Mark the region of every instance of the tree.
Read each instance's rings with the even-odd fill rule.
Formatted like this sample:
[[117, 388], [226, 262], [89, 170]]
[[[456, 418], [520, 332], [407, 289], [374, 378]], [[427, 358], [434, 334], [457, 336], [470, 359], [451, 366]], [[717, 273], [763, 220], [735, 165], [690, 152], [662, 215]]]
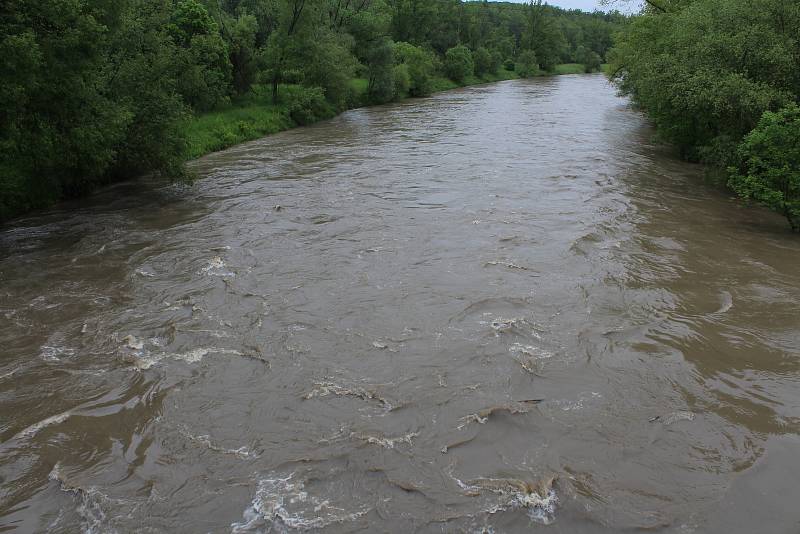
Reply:
[[777, 112], [765, 112], [755, 129], [747, 135], [738, 148], [739, 167], [730, 169], [729, 185], [743, 198], [756, 201], [786, 216], [793, 230], [800, 232], [800, 107], [793, 103]]
[[433, 55], [429, 52], [413, 45], [401, 42], [396, 44], [395, 51], [397, 61], [401, 64], [405, 65], [409, 80], [408, 91], [410, 95], [415, 97], [426, 96], [430, 94], [432, 90], [432, 79], [434, 72], [434, 60]]
[[539, 70], [538, 60], [535, 53], [531, 50], [524, 50], [516, 60], [515, 69], [518, 75], [523, 78], [530, 78], [535, 76], [538, 74]]
[[471, 51], [465, 46], [459, 45], [448, 50], [445, 55], [444, 66], [444, 71], [447, 76], [454, 81], [458, 82], [462, 82], [468, 77], [474, 74], [474, 64]]
[[500, 64], [495, 62], [495, 59], [487, 49], [483, 47], [478, 47], [473, 55], [475, 74], [479, 76], [496, 73]]
[[601, 69], [602, 62], [600, 56], [592, 50], [580, 46], [576, 52], [576, 58], [578, 62], [583, 64], [585, 72], [589, 73], [597, 71]]
[[372, 48], [368, 53], [366, 58], [368, 74], [368, 96], [370, 101], [378, 103], [389, 102], [395, 98], [395, 62], [394, 43], [387, 39], [385, 39], [378, 45]]
[[531, 50], [535, 53], [542, 70], [553, 71], [560, 60], [565, 46], [565, 38], [556, 25], [551, 7], [542, 3], [542, 0], [531, 0], [527, 7], [527, 16], [525, 32], [522, 38], [523, 48]]
[[258, 55], [257, 51], [258, 27], [258, 21], [255, 16], [241, 13], [238, 17], [224, 16], [223, 30], [228, 46], [230, 62], [232, 66], [232, 80], [234, 92], [239, 95], [245, 94], [251, 87], [256, 78], [258, 70]]

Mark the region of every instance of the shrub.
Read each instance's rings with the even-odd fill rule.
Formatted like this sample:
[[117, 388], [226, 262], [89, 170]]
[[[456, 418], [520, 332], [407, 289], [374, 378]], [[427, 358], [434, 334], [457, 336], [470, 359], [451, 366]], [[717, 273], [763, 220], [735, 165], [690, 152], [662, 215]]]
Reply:
[[335, 110], [325, 97], [325, 91], [319, 87], [298, 87], [289, 93], [287, 100], [287, 107], [289, 114], [293, 121], [300, 125], [307, 125], [331, 117], [335, 115]]
[[444, 62], [444, 71], [447, 77], [456, 82], [463, 82], [469, 76], [473, 75], [475, 69], [471, 51], [467, 47], [461, 44], [446, 51]]
[[525, 50], [519, 54], [516, 64], [516, 70], [520, 77], [529, 78], [537, 75], [539, 71], [538, 61], [535, 53], [531, 50]]
[[795, 104], [791, 104], [776, 112], [765, 112], [755, 129], [747, 135], [740, 145], [738, 151], [740, 162], [739, 168], [732, 168], [729, 184], [738, 194], [744, 198], [753, 200], [785, 215], [794, 231], [800, 231], [800, 141], [800, 108]]
[[395, 65], [393, 72], [394, 90], [395, 98], [402, 98], [407, 95], [411, 84], [408, 66], [405, 64]]
[[475, 75], [482, 76], [491, 73], [496, 73], [497, 69], [493, 67], [493, 59], [491, 54], [485, 47], [478, 47], [473, 54], [474, 66]]
[[583, 64], [585, 73], [589, 73], [601, 70], [602, 61], [599, 55], [592, 50], [580, 47], [577, 54], [578, 62]]
[[432, 53], [408, 43], [401, 42], [396, 44], [395, 49], [395, 57], [399, 64], [405, 64], [409, 78], [408, 95], [417, 97], [430, 95], [432, 89], [432, 79], [434, 72], [434, 57]]

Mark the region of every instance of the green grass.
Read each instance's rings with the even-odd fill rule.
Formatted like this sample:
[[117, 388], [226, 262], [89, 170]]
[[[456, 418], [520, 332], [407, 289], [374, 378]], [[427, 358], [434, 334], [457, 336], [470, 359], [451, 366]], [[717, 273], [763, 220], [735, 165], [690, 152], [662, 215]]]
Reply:
[[482, 76], [471, 76], [467, 78], [460, 83], [451, 80], [447, 78], [438, 76], [434, 78], [433, 84], [433, 91], [434, 93], [457, 88], [487, 83], [491, 83], [518, 78], [515, 72], [502, 68], [495, 74], [486, 74]]
[[365, 78], [355, 78], [350, 81], [350, 87], [355, 91], [358, 96], [362, 96], [366, 94], [368, 89], [369, 84], [369, 80]]
[[583, 74], [585, 69], [583, 64], [575, 63], [568, 63], [566, 64], [561, 64], [557, 65], [555, 69], [554, 74], [560, 75], [567, 74]]
[[240, 143], [291, 128], [296, 125], [289, 116], [286, 106], [282, 104], [273, 105], [269, 96], [263, 94], [253, 93], [233, 103], [227, 108], [194, 116], [182, 125], [182, 133], [187, 145], [187, 157], [192, 159], [208, 153], [218, 151]]

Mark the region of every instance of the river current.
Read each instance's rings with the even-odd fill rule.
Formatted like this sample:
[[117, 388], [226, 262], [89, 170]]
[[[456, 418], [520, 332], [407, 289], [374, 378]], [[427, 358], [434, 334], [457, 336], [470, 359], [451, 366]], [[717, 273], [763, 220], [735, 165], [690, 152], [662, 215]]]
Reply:
[[199, 180], [194, 185], [166, 185], [155, 180], [118, 184], [88, 199], [17, 220], [0, 231], [0, 532], [522, 532], [585, 533], [651, 530], [658, 532], [797, 532], [800, 528], [800, 243], [779, 216], [743, 205], [705, 182], [701, 168], [683, 162], [656, 141], [651, 126], [601, 75], [573, 75], [472, 87], [396, 104], [350, 111], [330, 121], [278, 134], [193, 161]]

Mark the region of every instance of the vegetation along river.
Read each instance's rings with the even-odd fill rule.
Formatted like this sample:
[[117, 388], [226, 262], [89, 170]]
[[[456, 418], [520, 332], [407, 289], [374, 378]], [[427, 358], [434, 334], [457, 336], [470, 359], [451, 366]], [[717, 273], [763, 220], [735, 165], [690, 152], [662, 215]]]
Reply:
[[0, 532], [276, 532], [312, 530], [331, 532], [614, 532], [643, 529], [667, 532], [797, 532], [800, 439], [800, 243], [779, 215], [744, 206], [703, 183], [701, 168], [683, 162], [655, 142], [652, 127], [599, 75], [574, 75], [473, 87], [397, 104], [350, 111], [331, 121], [279, 134], [193, 162], [201, 180], [191, 186], [144, 182], [115, 185], [88, 200], [21, 218], [0, 234]]

